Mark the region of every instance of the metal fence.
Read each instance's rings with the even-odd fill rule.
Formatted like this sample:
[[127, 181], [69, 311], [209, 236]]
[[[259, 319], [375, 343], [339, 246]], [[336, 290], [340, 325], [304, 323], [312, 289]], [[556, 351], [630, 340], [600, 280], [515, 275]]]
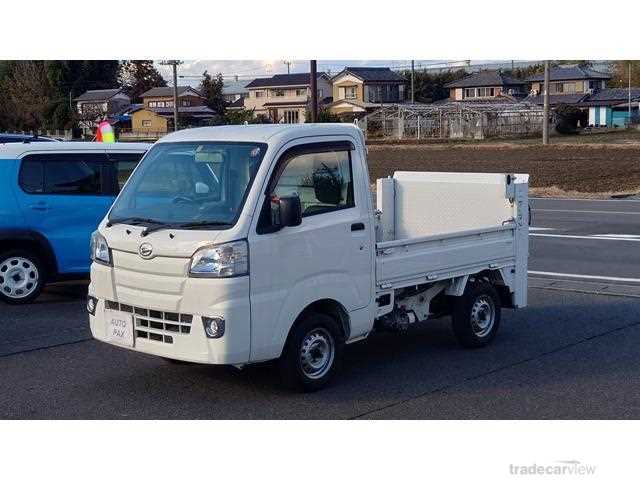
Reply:
[[399, 104], [381, 108], [360, 119], [357, 123], [368, 138], [411, 139], [477, 139], [526, 136], [541, 133], [543, 121], [543, 109], [539, 106], [526, 102], [510, 103], [476, 103], [448, 102], [441, 104]]

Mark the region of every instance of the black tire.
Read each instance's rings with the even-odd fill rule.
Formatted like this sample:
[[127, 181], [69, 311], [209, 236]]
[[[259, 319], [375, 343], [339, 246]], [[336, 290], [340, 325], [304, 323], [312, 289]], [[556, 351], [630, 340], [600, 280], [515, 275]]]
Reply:
[[283, 382], [288, 388], [310, 392], [324, 388], [335, 376], [341, 365], [344, 347], [344, 340], [343, 335], [334, 318], [326, 314], [311, 312], [300, 319], [291, 331], [282, 355], [279, 360], [279, 368]]
[[455, 297], [452, 316], [452, 327], [457, 340], [464, 348], [478, 348], [489, 344], [495, 336], [499, 328], [501, 317], [501, 308], [499, 296], [494, 286], [488, 283], [479, 281], [468, 282], [464, 294], [460, 297]]
[[46, 280], [46, 271], [44, 265], [39, 256], [26, 250], [18, 249], [14, 249], [0, 254], [0, 300], [10, 304], [27, 304], [32, 302], [41, 292]]

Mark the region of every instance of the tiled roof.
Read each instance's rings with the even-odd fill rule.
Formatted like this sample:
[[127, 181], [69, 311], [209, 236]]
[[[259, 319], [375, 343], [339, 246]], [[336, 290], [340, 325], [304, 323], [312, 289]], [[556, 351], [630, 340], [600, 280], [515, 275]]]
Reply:
[[[570, 80], [601, 79], [606, 80], [611, 78], [609, 74], [601, 72], [585, 67], [574, 66], [572, 67], [557, 67], [551, 68], [549, 72], [550, 76], [550, 81]], [[544, 73], [533, 75], [527, 78], [527, 82], [533, 82], [544, 81]]]
[[[248, 89], [252, 88], [269, 87], [294, 86], [306, 86], [310, 84], [310, 73], [295, 73], [293, 74], [278, 74], [268, 78], [257, 78], [250, 82], [246, 87]], [[319, 78], [327, 74], [323, 72], [318, 72], [317, 77]]]
[[122, 91], [122, 90], [118, 88], [116, 89], [88, 90], [81, 95], [75, 98], [76, 101], [105, 101], [109, 99]]
[[360, 78], [365, 81], [372, 82], [404, 82], [405, 80], [401, 75], [387, 67], [345, 67], [345, 69], [332, 78], [334, 78], [345, 73], [350, 73]]
[[[567, 94], [549, 95], [549, 104], [553, 106], [561, 104], [577, 104], [582, 102], [587, 96], [586, 94], [581, 93], [577, 94]], [[544, 105], [544, 95], [540, 94], [541, 95], [531, 95], [525, 98], [524, 100], [530, 103], [538, 105]]]
[[[168, 97], [173, 96], [174, 91], [173, 87], [155, 87], [149, 90], [148, 90], [141, 95], [141, 97]], [[195, 95], [202, 96], [200, 92], [192, 87], [188, 86], [178, 86], [178, 95], [181, 95], [186, 92], [189, 91]]]
[[292, 101], [290, 102], [268, 102], [264, 103], [265, 108], [266, 107], [278, 107], [297, 106], [303, 106], [307, 105], [307, 101]]
[[[210, 114], [212, 115], [216, 113], [210, 108], [206, 106], [195, 106], [187, 107], [179, 106], [178, 109], [179, 114]], [[173, 107], [153, 107], [146, 109], [156, 113], [160, 115], [173, 115]]]
[[590, 96], [586, 101], [615, 101], [619, 100], [624, 101], [628, 101], [629, 97], [629, 89], [631, 92], [631, 98], [634, 99], [640, 97], [640, 88], [607, 88], [599, 91]]
[[243, 108], [245, 99], [244, 97], [240, 97], [240, 98], [226, 105], [227, 108]]
[[485, 70], [470, 75], [461, 79], [446, 84], [445, 87], [449, 88], [472, 87], [495, 86], [511, 86], [524, 85], [526, 82], [522, 80], [516, 79], [497, 70]]

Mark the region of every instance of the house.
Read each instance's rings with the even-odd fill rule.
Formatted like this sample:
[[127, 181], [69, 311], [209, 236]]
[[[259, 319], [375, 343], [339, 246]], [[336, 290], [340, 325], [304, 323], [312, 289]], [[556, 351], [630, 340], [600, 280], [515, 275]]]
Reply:
[[527, 83], [523, 80], [512, 77], [498, 70], [484, 70], [470, 75], [444, 85], [449, 89], [449, 97], [447, 101], [484, 102], [512, 102], [517, 101], [526, 95], [526, 87]]
[[[610, 79], [610, 75], [606, 73], [596, 71], [587, 67], [579, 66], [558, 66], [550, 69], [549, 104], [553, 107], [560, 104], [577, 104], [581, 102], [588, 96], [606, 87], [606, 82]], [[542, 105], [544, 102], [544, 73], [540, 73], [527, 78], [530, 88], [529, 95], [526, 100], [529, 102]]]
[[232, 104], [236, 102], [242, 98], [246, 98], [249, 94], [249, 90], [246, 88], [248, 84], [252, 82], [252, 80], [239, 80], [232, 82], [225, 82], [222, 93], [225, 101], [228, 105]]
[[87, 90], [81, 95], [75, 98], [77, 112], [80, 118], [79, 125], [85, 134], [92, 134], [98, 121], [109, 117], [131, 104], [131, 100], [129, 96], [124, 93], [122, 89]]
[[339, 116], [353, 117], [362, 115], [376, 108], [387, 105], [405, 102], [406, 88], [406, 80], [400, 75], [387, 67], [346, 67], [332, 79], [333, 89], [333, 101], [329, 106], [330, 111]]
[[[131, 112], [131, 132], [121, 132], [121, 136], [131, 140], [152, 139], [159, 138], [174, 129], [173, 122], [174, 110], [173, 87], [155, 87], [142, 94], [143, 103], [141, 108]], [[211, 120], [216, 118], [215, 112], [207, 106], [205, 97], [197, 90], [188, 86], [178, 86], [178, 117], [181, 126], [200, 126], [205, 125]]]
[[[304, 123], [308, 105], [311, 99], [310, 90], [310, 73], [295, 73], [293, 74], [278, 74], [268, 78], [258, 78], [245, 85], [250, 94], [244, 99], [244, 109], [254, 111], [254, 115], [267, 117], [275, 123]], [[325, 72], [317, 72], [317, 95], [319, 104], [326, 104], [331, 96], [331, 79]]]
[[607, 88], [594, 93], [583, 100], [578, 106], [581, 108], [588, 108], [588, 125], [597, 127], [624, 128], [630, 123], [629, 112], [629, 95], [631, 98], [631, 120], [637, 120], [640, 115], [639, 111], [640, 95], [640, 88]]

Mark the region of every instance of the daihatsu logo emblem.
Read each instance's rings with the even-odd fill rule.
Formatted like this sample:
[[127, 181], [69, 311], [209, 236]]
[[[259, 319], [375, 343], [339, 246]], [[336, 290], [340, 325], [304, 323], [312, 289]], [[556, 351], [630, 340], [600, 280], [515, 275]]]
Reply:
[[149, 243], [142, 243], [139, 247], [139, 255], [144, 258], [150, 258], [153, 252], [153, 248], [151, 244]]

